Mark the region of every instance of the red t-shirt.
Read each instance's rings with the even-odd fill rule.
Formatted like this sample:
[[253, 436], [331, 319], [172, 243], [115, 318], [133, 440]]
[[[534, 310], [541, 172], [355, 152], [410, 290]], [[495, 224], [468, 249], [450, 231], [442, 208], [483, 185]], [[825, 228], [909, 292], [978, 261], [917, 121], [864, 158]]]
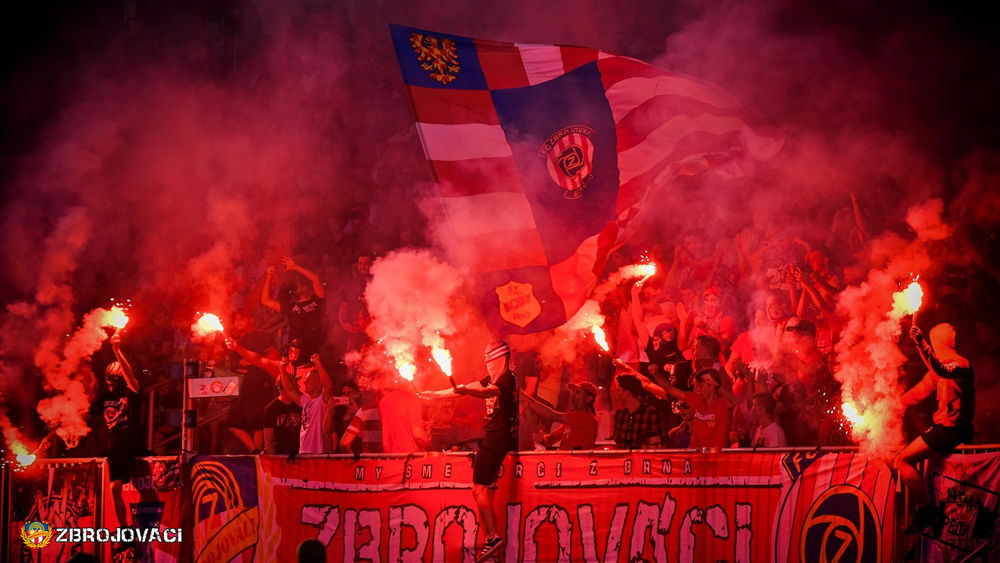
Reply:
[[694, 411], [694, 417], [691, 422], [692, 434], [690, 445], [691, 448], [713, 447], [722, 448], [730, 446], [729, 435], [731, 420], [731, 410], [725, 399], [720, 396], [713, 404], [705, 404], [700, 394], [693, 392], [687, 392], [684, 399]]
[[588, 411], [574, 411], [566, 413], [566, 421], [562, 428], [563, 436], [559, 446], [559, 450], [567, 450], [582, 449], [587, 450], [594, 449], [597, 435], [598, 423], [597, 416]]

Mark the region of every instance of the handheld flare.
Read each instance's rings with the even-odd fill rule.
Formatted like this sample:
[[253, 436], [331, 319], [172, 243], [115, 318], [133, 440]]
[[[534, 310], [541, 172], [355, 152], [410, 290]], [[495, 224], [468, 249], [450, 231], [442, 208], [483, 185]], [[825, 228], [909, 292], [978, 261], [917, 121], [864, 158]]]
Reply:
[[215, 315], [210, 313], [205, 313], [191, 326], [192, 330], [198, 337], [205, 337], [216, 332], [223, 332], [224, 330], [223, 326], [219, 318]]

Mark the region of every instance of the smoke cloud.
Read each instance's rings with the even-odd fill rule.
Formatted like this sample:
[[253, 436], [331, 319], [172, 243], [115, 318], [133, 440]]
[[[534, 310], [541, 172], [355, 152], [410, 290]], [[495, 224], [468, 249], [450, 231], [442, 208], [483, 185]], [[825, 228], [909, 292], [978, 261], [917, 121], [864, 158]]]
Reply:
[[[863, 274], [841, 298], [841, 310], [855, 317], [843, 355], [844, 373], [859, 371], [864, 354], [881, 357], [884, 387], [851, 391], [860, 404], [874, 404], [894, 391], [888, 377], [900, 360], [888, 349], [900, 327], [883, 316], [896, 283], [927, 268], [927, 258], [908, 241], [882, 232], [914, 230], [921, 244], [965, 248], [991, 288], [998, 280], [988, 241], [997, 228], [996, 170], [997, 86], [994, 35], [995, 9], [967, 16], [952, 8], [898, 2], [817, 7], [796, 2], [716, 3], [581, 2], [540, 4], [522, 0], [489, 6], [394, 2], [287, 3], [270, 0], [207, 8], [176, 4], [138, 7], [134, 24], [121, 23], [121, 14], [90, 10], [37, 15], [55, 42], [26, 44], [4, 78], [3, 124], [17, 142], [3, 144], [4, 195], [0, 218], [0, 257], [5, 308], [0, 324], [4, 360], [3, 381], [9, 400], [46, 404], [48, 423], [73, 428], [91, 385], [84, 345], [67, 354], [67, 340], [89, 311], [115, 297], [133, 297], [136, 323], [148, 322], [160, 308], [184, 331], [197, 310], [226, 315], [250, 302], [265, 267], [285, 255], [306, 256], [300, 263], [322, 274], [334, 305], [355, 256], [449, 239], [433, 228], [441, 220], [387, 31], [388, 22], [495, 40], [586, 45], [638, 58], [712, 82], [741, 98], [748, 123], [784, 141], [782, 153], [747, 176], [701, 174], [651, 194], [647, 213], [632, 243], [621, 250], [629, 262], [646, 250], [664, 267], [684, 234], [696, 233], [707, 248], [721, 247], [735, 264], [734, 236], [745, 229], [759, 240], [794, 239], [826, 251], [841, 272]], [[413, 356], [440, 334], [457, 353], [478, 356], [478, 348], [461, 340], [488, 336], [474, 314], [441, 317], [471, 307], [461, 299], [465, 281], [434, 256], [464, 256], [472, 250], [404, 251], [381, 266], [400, 278], [376, 275], [368, 302], [377, 321], [373, 337], [405, 339]], [[56, 378], [41, 397], [21, 381], [28, 372]], [[752, 317], [752, 303], [732, 303], [734, 315]], [[881, 335], [872, 352], [863, 352], [867, 330]], [[522, 345], [542, 348], [541, 337], [522, 339]]]

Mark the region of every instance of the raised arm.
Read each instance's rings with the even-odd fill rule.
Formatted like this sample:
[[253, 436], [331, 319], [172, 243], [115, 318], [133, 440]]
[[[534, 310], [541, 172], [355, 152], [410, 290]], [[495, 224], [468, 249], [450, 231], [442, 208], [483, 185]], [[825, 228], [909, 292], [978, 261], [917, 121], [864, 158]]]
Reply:
[[253, 365], [267, 372], [276, 378], [280, 378], [280, 367], [278, 362], [264, 357], [257, 353], [247, 349], [239, 344], [235, 339], [225, 336], [224, 342], [228, 350], [235, 352], [248, 362]]
[[325, 298], [325, 290], [318, 275], [311, 271], [296, 264], [292, 258], [287, 256], [282, 258], [283, 265], [289, 270], [296, 271], [305, 277], [311, 282], [313, 290], [316, 296], [321, 299]]
[[309, 359], [319, 374], [322, 386], [322, 394], [324, 402], [329, 400], [333, 390], [333, 383], [328, 372], [325, 369], [320, 360], [320, 356], [317, 354], [313, 354]]
[[282, 358], [280, 366], [280, 379], [282, 383], [283, 390], [287, 397], [291, 398], [296, 404], [301, 404], [300, 400], [302, 395], [297, 384], [293, 379], [287, 368], [287, 358]]
[[526, 399], [526, 404], [536, 413], [542, 418], [548, 421], [556, 421], [560, 423], [566, 423], [566, 413], [555, 410], [539, 401], [522, 390], [520, 392], [522, 397]]
[[639, 341], [641, 347], [645, 348], [649, 340], [650, 336], [644, 321], [644, 316], [641, 303], [641, 283], [636, 283], [630, 289], [629, 312], [637, 333]]
[[129, 389], [134, 393], [138, 393], [140, 389], [140, 385], [135, 375], [132, 367], [123, 353], [120, 347], [120, 332], [117, 331], [111, 336], [110, 341], [113, 353], [116, 359], [122, 367], [123, 375], [125, 381]]
[[266, 307], [280, 313], [281, 308], [278, 302], [271, 298], [271, 286], [275, 271], [275, 267], [271, 266], [267, 269], [261, 293], [261, 304]]

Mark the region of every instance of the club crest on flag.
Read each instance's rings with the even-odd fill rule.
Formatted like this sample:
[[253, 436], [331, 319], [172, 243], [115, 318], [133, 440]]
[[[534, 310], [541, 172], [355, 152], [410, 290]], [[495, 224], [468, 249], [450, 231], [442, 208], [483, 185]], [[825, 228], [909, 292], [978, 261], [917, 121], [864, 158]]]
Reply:
[[31, 549], [39, 549], [48, 545], [52, 538], [53, 533], [53, 529], [48, 523], [40, 521], [30, 521], [24, 523], [21, 529], [21, 537], [25, 545]]
[[862, 489], [848, 485], [838, 485], [826, 491], [815, 500], [803, 524], [800, 542], [800, 561], [818, 561], [833, 560], [840, 556], [847, 560], [863, 562], [877, 562], [883, 560], [881, 550], [882, 544], [880, 518], [872, 501]]
[[456, 79], [461, 69], [458, 60], [458, 55], [455, 42], [450, 39], [440, 39], [430, 35], [413, 32], [410, 36], [409, 41], [423, 70], [429, 71], [429, 77], [445, 85]]
[[537, 318], [541, 312], [541, 306], [534, 294], [533, 287], [530, 283], [520, 283], [512, 281], [494, 289], [499, 299], [499, 311], [501, 318], [508, 322], [523, 328]]
[[559, 130], [550, 136], [539, 149], [538, 154], [547, 160], [547, 168], [551, 178], [559, 186], [565, 190], [563, 194], [566, 199], [577, 199], [581, 197], [587, 184], [592, 178], [594, 146], [589, 137], [595, 133], [593, 128], [583, 125], [573, 125]]

